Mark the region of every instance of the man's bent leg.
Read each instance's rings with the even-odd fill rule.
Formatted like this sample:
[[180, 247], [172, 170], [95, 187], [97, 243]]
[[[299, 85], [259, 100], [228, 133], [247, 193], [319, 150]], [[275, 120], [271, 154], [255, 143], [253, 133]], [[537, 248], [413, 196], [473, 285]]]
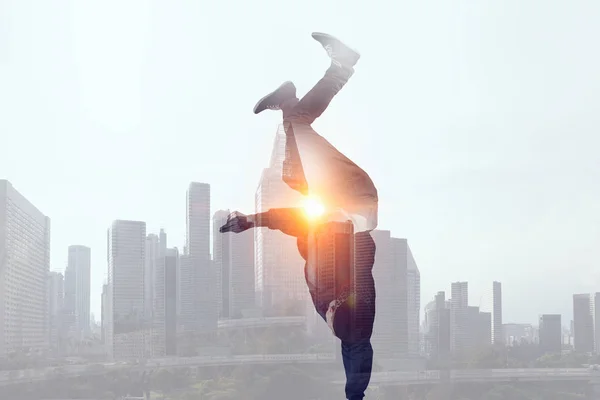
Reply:
[[310, 125], [323, 113], [330, 103], [335, 95], [342, 89], [354, 72], [353, 68], [349, 66], [339, 66], [333, 63], [326, 72], [323, 78], [319, 80], [315, 86], [292, 108], [284, 111], [284, 121], [287, 121]]
[[369, 384], [372, 370], [373, 358], [373, 349], [369, 338], [363, 340], [354, 343], [342, 342], [341, 347], [343, 361], [346, 377], [345, 393], [348, 400], [359, 400], [363, 399], [366, 390]]

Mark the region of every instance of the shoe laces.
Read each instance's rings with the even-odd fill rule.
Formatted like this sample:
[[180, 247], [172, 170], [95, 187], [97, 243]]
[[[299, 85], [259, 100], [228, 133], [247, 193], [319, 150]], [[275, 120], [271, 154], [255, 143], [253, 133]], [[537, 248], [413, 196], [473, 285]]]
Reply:
[[279, 110], [280, 108], [280, 106], [278, 105], [269, 105], [265, 108], [267, 108], [271, 110]]
[[325, 49], [329, 57], [333, 58], [335, 55], [332, 46], [328, 44], [328, 45], [325, 46]]

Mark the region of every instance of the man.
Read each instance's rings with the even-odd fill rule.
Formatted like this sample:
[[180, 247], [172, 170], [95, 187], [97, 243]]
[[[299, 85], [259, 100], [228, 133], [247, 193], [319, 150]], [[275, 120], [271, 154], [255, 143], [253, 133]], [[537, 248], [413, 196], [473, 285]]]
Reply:
[[[282, 179], [291, 187], [309, 198], [316, 198], [323, 206], [323, 214], [312, 218], [300, 207], [272, 209], [267, 212], [248, 216], [238, 212], [232, 213], [220, 231], [238, 233], [256, 227], [267, 227], [297, 238], [299, 252], [306, 261], [305, 276], [315, 308], [341, 342], [342, 356], [347, 379], [345, 391], [348, 400], [362, 399], [369, 382], [372, 368], [373, 350], [370, 342], [375, 314], [375, 289], [372, 274], [375, 252], [375, 244], [369, 232], [377, 227], [378, 193], [369, 175], [312, 129], [311, 125], [325, 110], [333, 98], [347, 82], [354, 72], [354, 67], [361, 56], [333, 36], [321, 33], [312, 33], [313, 38], [322, 44], [331, 60], [331, 64], [324, 77], [301, 99], [296, 98], [296, 87], [289, 81], [259, 100], [254, 109], [255, 115], [267, 109], [282, 110], [284, 127], [286, 134], [286, 153]], [[316, 246], [315, 233], [335, 221], [340, 222], [352, 221], [353, 228], [355, 255], [354, 259], [355, 279], [334, 297], [323, 294], [333, 292], [318, 286], [314, 276], [319, 267], [314, 256]]]

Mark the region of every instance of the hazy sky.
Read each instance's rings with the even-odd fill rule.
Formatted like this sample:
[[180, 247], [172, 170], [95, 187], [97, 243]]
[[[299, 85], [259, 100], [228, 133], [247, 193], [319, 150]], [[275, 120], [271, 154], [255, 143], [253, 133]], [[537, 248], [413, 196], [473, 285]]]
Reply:
[[251, 114], [256, 100], [285, 80], [294, 80], [301, 95], [322, 76], [329, 62], [322, 48], [309, 36], [312, 31], [331, 32], [361, 51], [362, 57], [351, 80], [314, 128], [370, 173], [380, 192], [380, 227], [408, 239], [421, 272], [423, 306], [439, 290], [449, 290], [450, 281], [469, 280], [473, 305], [490, 292], [492, 279], [504, 283], [505, 322], [534, 322], [539, 313], [560, 313], [571, 319], [571, 293], [600, 291], [600, 56], [598, 50], [600, 7], [599, 1], [386, 1], [260, 0], [212, 1], [0, 1], [0, 178], [6, 178], [52, 220], [52, 270], [65, 268], [68, 244], [82, 244], [92, 247], [92, 311], [99, 317], [101, 285], [106, 274], [106, 230], [114, 218], [147, 221], [149, 233], [165, 227], [171, 246], [182, 247], [185, 227], [185, 192], [190, 180], [212, 184], [212, 208], [254, 209], [254, 194], [262, 168], [267, 165], [279, 113]]

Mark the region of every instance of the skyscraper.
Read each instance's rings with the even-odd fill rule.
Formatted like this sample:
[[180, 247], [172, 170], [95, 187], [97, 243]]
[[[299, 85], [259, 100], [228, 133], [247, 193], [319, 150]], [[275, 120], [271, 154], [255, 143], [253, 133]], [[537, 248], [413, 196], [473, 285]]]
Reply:
[[539, 342], [541, 351], [545, 353], [561, 353], [562, 349], [562, 332], [561, 315], [548, 314], [540, 315], [539, 322]]
[[144, 288], [145, 293], [144, 297], [145, 311], [145, 317], [148, 319], [152, 319], [153, 315], [155, 280], [155, 273], [159, 259], [159, 252], [160, 248], [159, 241], [159, 237], [155, 234], [147, 234], [145, 245], [145, 257]]
[[70, 314], [73, 318], [72, 321], [74, 324], [72, 331], [76, 338], [82, 338], [90, 335], [90, 297], [91, 263], [91, 249], [85, 246], [75, 245], [68, 247], [68, 264], [65, 273], [65, 305]]
[[104, 283], [102, 287], [101, 300], [101, 342], [106, 346], [108, 342], [107, 336], [108, 324], [109, 319], [108, 315], [110, 311], [109, 308], [110, 303], [108, 297], [108, 284]]
[[145, 308], [144, 304], [145, 294], [144, 288], [146, 236], [146, 222], [117, 220], [112, 225], [108, 232], [108, 325], [107, 334], [109, 355], [116, 359], [145, 358], [149, 352], [151, 326], [145, 317]]
[[590, 294], [573, 294], [574, 338], [574, 347], [576, 352], [584, 353], [593, 352], [594, 348], [594, 326], [592, 312], [592, 303]]
[[401, 261], [406, 263], [407, 277], [406, 281], [407, 285], [407, 305], [408, 327], [408, 355], [414, 357], [420, 355], [420, 338], [419, 334], [420, 316], [420, 272], [411, 251], [406, 239], [394, 239], [401, 241], [401, 246], [406, 248], [406, 257], [404, 260], [404, 255]]
[[210, 219], [211, 215], [210, 210], [210, 185], [205, 183], [192, 182], [189, 186], [186, 198], [186, 247], [188, 254], [197, 259], [202, 260], [206, 260], [210, 259]]
[[48, 308], [47, 287], [49, 268], [50, 242], [50, 220], [22, 195], [6, 180], [0, 180], [0, 358], [10, 352], [25, 349], [47, 349], [49, 336], [48, 325]]
[[376, 245], [375, 263], [373, 267], [373, 275], [377, 289], [375, 326], [373, 340], [375, 351], [383, 358], [401, 358], [419, 356], [420, 349], [420, 273], [406, 239], [392, 238], [389, 231], [376, 230], [371, 232]]
[[59, 337], [62, 312], [63, 312], [64, 300], [64, 279], [62, 273], [51, 271], [48, 277], [48, 308], [49, 330], [49, 342], [51, 351], [58, 351], [59, 347]]
[[468, 282], [455, 282], [451, 284], [451, 298], [450, 302], [451, 306], [451, 349], [454, 354], [459, 354], [464, 352], [469, 346], [468, 313]]
[[218, 281], [218, 298], [219, 314], [221, 318], [241, 318], [244, 310], [254, 308], [255, 304], [254, 239], [254, 230], [249, 230], [239, 234], [223, 234], [219, 232], [219, 227], [225, 224], [230, 210], [218, 210], [213, 217], [213, 255]]
[[173, 356], [177, 354], [177, 294], [178, 280], [177, 273], [179, 265], [179, 253], [177, 248], [164, 250], [164, 256], [158, 258], [156, 264], [155, 275], [153, 327], [153, 347], [152, 352], [154, 357]]
[[192, 182], [189, 187], [186, 198], [186, 224], [187, 228], [185, 254], [181, 257], [180, 264], [180, 326], [184, 332], [216, 332], [218, 317], [217, 294], [217, 277], [213, 263], [210, 257], [210, 184]]
[[493, 305], [492, 314], [493, 312], [492, 321], [492, 343], [496, 344], [500, 344], [504, 343], [503, 323], [502, 314], [502, 296], [501, 283], [494, 280], [493, 285]]
[[451, 313], [450, 307], [445, 298], [445, 292], [442, 291], [437, 293], [435, 297], [435, 306], [437, 311], [438, 323], [438, 327], [436, 340], [437, 350], [437, 359], [446, 359], [449, 357], [451, 350]]
[[[291, 309], [306, 311], [307, 291], [303, 271], [304, 261], [298, 252], [295, 239], [278, 231], [265, 228], [256, 228], [255, 233], [255, 272], [256, 294], [258, 303], [268, 315], [281, 314], [289, 314]], [[285, 158], [285, 133], [282, 126], [276, 135], [270, 161], [269, 167], [263, 170], [256, 193], [255, 202], [257, 213], [265, 212], [272, 208], [291, 207], [299, 205], [303, 197], [282, 181], [283, 162]]]
[[375, 260], [372, 272], [376, 289], [376, 311], [372, 341], [376, 358], [405, 358], [408, 354], [408, 304], [407, 281], [406, 248], [402, 241], [391, 237], [390, 231], [384, 230], [377, 230], [370, 232], [376, 246]]
[[600, 292], [596, 292], [594, 295], [594, 302], [593, 300], [594, 308], [593, 316], [594, 318], [594, 350], [596, 354], [600, 354]]
[[468, 306], [467, 310], [468, 316], [468, 326], [467, 331], [469, 334], [468, 350], [476, 352], [490, 345], [492, 338], [492, 314], [488, 312], [481, 312], [479, 307], [473, 306]]

